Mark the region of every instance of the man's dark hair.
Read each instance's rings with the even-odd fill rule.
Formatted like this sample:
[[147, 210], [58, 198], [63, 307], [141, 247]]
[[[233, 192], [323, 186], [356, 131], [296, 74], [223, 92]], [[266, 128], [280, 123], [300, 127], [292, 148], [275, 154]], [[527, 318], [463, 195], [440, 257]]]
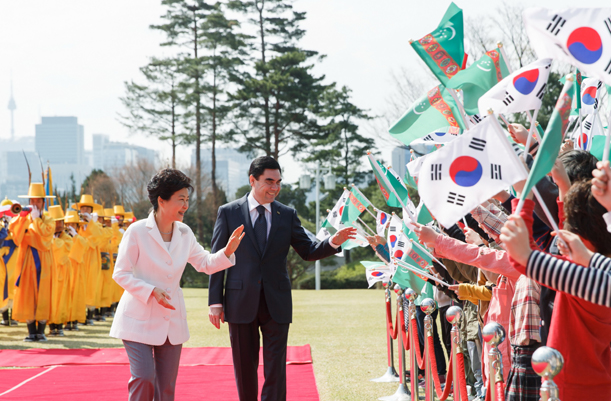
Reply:
[[571, 186], [564, 199], [564, 209], [565, 217], [564, 228], [574, 233], [587, 240], [595, 247], [595, 251], [606, 256], [611, 256], [611, 233], [608, 232], [606, 223], [602, 217], [607, 211], [593, 196], [591, 190], [591, 181], [584, 181], [577, 182]]
[[598, 160], [590, 153], [583, 150], [576, 149], [574, 150], [570, 150], [558, 156], [564, 166], [571, 183], [583, 180], [590, 180], [592, 177], [592, 170], [597, 169], [596, 164]]
[[282, 173], [281, 168], [279, 164], [273, 157], [267, 156], [261, 156], [254, 159], [251, 164], [249, 170], [249, 176], [251, 175], [257, 180], [263, 174], [266, 169], [278, 170]]
[[160, 170], [155, 176], [153, 176], [147, 186], [149, 199], [155, 212], [158, 210], [158, 198], [160, 197], [165, 200], [169, 200], [174, 193], [184, 188], [188, 189], [190, 194], [194, 188], [191, 184], [191, 179], [179, 170], [168, 168]]

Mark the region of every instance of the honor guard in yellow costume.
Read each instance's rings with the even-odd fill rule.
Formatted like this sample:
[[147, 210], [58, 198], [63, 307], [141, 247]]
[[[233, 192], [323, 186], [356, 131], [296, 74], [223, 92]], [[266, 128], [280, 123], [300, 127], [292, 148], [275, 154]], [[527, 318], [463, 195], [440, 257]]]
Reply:
[[[113, 233], [110, 244], [111, 244], [110, 250], [112, 265], [112, 271], [114, 271], [114, 267], [118, 254], [118, 248], [122, 238], [123, 233], [119, 231], [119, 226], [118, 221], [114, 213], [114, 208], [109, 208], [105, 209], [104, 208], [105, 216], [108, 220], [104, 220], [109, 223]], [[111, 298], [111, 305], [110, 316], [114, 316], [114, 312], [122, 295], [124, 290], [113, 280], [111, 280], [112, 293]]]
[[72, 248], [69, 255], [70, 261], [70, 300], [68, 310], [68, 318], [69, 322], [66, 326], [66, 330], [78, 330], [78, 322], [85, 323], [86, 319], [86, 305], [85, 298], [86, 286], [85, 255], [90, 248], [88, 240], [84, 237], [78, 234], [82, 222], [77, 211], [72, 211], [67, 212], [64, 222], [67, 229], [73, 240]]
[[[5, 227], [7, 235], [3, 237], [0, 230], [0, 265], [4, 265], [4, 271], [0, 271], [1, 276], [0, 281], [1, 286], [0, 289], [0, 312], [2, 312], [2, 321], [0, 324], [6, 326], [17, 326], [17, 321], [13, 320], [10, 312], [12, 311], [14, 295], [14, 286], [16, 279], [16, 270], [18, 249], [12, 238], [12, 234], [8, 228], [11, 219], [8, 215], [1, 218], [0, 227]], [[0, 206], [9, 206], [14, 203], [6, 197], [0, 204]]]
[[98, 291], [100, 293], [99, 298], [100, 302], [96, 305], [95, 320], [104, 322], [111, 305], [112, 301], [111, 297], [114, 289], [112, 275], [114, 265], [112, 261], [112, 256], [111, 241], [113, 234], [110, 221], [110, 218], [106, 218], [103, 206], [99, 205], [93, 211], [98, 214], [98, 221], [102, 226], [102, 239], [100, 243], [102, 279], [99, 284]]
[[65, 217], [61, 206], [56, 205], [48, 207], [48, 214], [55, 222], [55, 232], [53, 242], [53, 251], [55, 263], [55, 267], [53, 272], [52, 291], [52, 315], [49, 323], [50, 335], [57, 336], [64, 336], [63, 325], [68, 323], [71, 292], [70, 284], [71, 262], [69, 257], [73, 243], [73, 239], [65, 230], [64, 221]]
[[81, 196], [80, 202], [76, 204], [76, 208], [80, 211], [80, 215], [86, 222], [81, 226], [78, 233], [87, 239], [89, 246], [84, 258], [85, 280], [86, 284], [85, 299], [87, 311], [86, 325], [93, 325], [93, 315], [96, 307], [100, 302], [100, 293], [98, 289], [102, 279], [102, 272], [101, 267], [102, 263], [101, 258], [100, 245], [103, 239], [103, 235], [101, 227], [97, 221], [94, 221], [93, 211], [95, 206], [92, 195], [85, 194]]
[[124, 227], [124, 221], [125, 211], [123, 206], [121, 205], [114, 205], [113, 209], [115, 217], [117, 218], [118, 222], [119, 229], [122, 234], [125, 232], [126, 227]]
[[13, 240], [19, 248], [17, 262], [18, 276], [16, 284], [13, 313], [15, 319], [26, 322], [29, 334], [24, 341], [47, 341], [44, 332], [46, 323], [52, 315], [51, 296], [52, 274], [54, 262], [52, 248], [53, 238], [55, 231], [55, 221], [42, 213], [46, 198], [54, 198], [45, 194], [43, 183], [32, 183], [29, 188], [28, 195], [18, 196], [22, 198], [27, 198], [32, 208], [31, 212], [24, 216], [20, 215], [12, 219], [9, 225], [9, 229], [13, 235]]

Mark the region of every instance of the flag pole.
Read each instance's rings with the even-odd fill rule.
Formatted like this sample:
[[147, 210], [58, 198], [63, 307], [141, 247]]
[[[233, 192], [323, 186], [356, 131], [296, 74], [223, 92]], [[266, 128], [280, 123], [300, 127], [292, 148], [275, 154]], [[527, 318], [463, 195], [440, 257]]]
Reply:
[[526, 161], [526, 154], [529, 154], [530, 146], [530, 144], [532, 140], [533, 133], [537, 133], [537, 138], [540, 143], [541, 139], [538, 134], [536, 127], [536, 119], [538, 115], [540, 109], [535, 109], [533, 118], [530, 120], [531, 122], [527, 139], [525, 146], [523, 157], [524, 161]]
[[608, 126], [603, 154], [603, 162], [609, 160], [609, 156], [611, 141], [611, 112], [609, 113], [608, 122]]
[[410, 242], [415, 245], [429, 257], [436, 262], [441, 265], [444, 266], [444, 264], [434, 256], [425, 248], [417, 242], [411, 238], [409, 238]]
[[394, 259], [397, 263], [397, 264], [406, 269], [418, 275], [420, 275], [432, 280], [438, 283], [447, 287], [449, 287], [449, 284], [428, 273], [417, 268], [393, 256], [392, 259]]
[[370, 160], [372, 165], [378, 172], [384, 181], [385, 183], [396, 197], [399, 202], [402, 206], [402, 208], [406, 211], [412, 222], [415, 222], [401, 198], [399, 197], [394, 188], [388, 181], [386, 177], [381, 171], [378, 164], [376, 159], [371, 155], [371, 152], [367, 152], [367, 155]]
[[366, 227], [374, 236], [378, 234], [374, 232], [360, 217], [357, 217], [358, 221]]
[[509, 130], [509, 126], [510, 124], [506, 119], [503, 114], [499, 114], [499, 116], [506, 126], [507, 130]]
[[457, 104], [459, 111], [461, 115], [461, 119], [462, 119], [465, 126], [465, 130], [469, 130], [469, 126], [467, 121], [465, 117], [466, 113], [463, 105], [459, 100], [455, 90], [450, 88], [446, 88], [454, 100]]

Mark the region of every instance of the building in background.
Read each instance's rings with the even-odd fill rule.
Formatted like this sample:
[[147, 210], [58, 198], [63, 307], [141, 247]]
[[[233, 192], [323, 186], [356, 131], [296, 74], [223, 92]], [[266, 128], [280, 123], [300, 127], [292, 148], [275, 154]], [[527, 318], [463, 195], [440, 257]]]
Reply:
[[398, 173], [400, 177], [404, 178], [406, 171], [406, 166], [408, 162], [409, 164], [411, 154], [410, 152], [410, 148], [405, 146], [399, 146], [392, 149], [391, 164], [393, 169]]
[[[41, 123], [36, 125], [35, 136], [35, 149], [46, 168], [47, 162], [51, 166], [53, 177], [53, 186], [62, 192], [71, 190], [74, 185], [79, 192], [83, 181], [91, 173], [91, 167], [86, 163], [84, 145], [84, 127], [78, 123], [77, 117], [41, 117]], [[39, 164], [37, 159], [35, 163]]]
[[144, 159], [155, 165], [157, 161], [157, 152], [151, 149], [139, 146], [121, 142], [114, 142], [110, 141], [109, 136], [104, 134], [93, 134], [92, 168], [105, 171], [107, 174], [111, 174], [113, 170], [128, 165], [134, 165], [140, 159]]
[[[228, 201], [235, 200], [237, 189], [249, 183], [248, 176], [248, 172], [251, 161], [245, 154], [231, 148], [216, 148], [216, 176], [218, 185], [226, 194]], [[210, 175], [212, 167], [211, 153], [211, 149], [206, 148], [202, 148], [201, 151], [202, 174]], [[191, 163], [195, 167], [195, 148], [192, 152]]]

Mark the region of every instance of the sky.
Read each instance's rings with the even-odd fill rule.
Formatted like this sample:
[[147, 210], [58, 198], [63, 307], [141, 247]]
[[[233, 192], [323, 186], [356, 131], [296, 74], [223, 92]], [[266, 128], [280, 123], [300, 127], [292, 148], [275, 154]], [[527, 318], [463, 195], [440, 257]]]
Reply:
[[[10, 137], [10, 115], [7, 108], [10, 92], [11, 76], [17, 109], [15, 113], [15, 136], [33, 136], [41, 116], [76, 116], [85, 129], [86, 148], [91, 148], [91, 134], [101, 133], [109, 135], [111, 140], [128, 142], [154, 148], [166, 159], [171, 151], [167, 144], [130, 132], [118, 122], [117, 116], [125, 111], [119, 99], [124, 93], [124, 81], [142, 81], [139, 69], [152, 56], [162, 56], [169, 51], [158, 46], [164, 36], [148, 27], [159, 22], [164, 10], [160, 0], [109, 0], [102, 2], [75, 0], [0, 1], [0, 133], [1, 139]], [[418, 39], [435, 28], [450, 1], [419, 2], [391, 0], [298, 0], [293, 3], [296, 10], [308, 12], [302, 27], [308, 32], [302, 42], [303, 47], [327, 55], [326, 60], [316, 64], [315, 73], [326, 75], [327, 81], [348, 86], [353, 92], [353, 102], [373, 115], [381, 115], [387, 110], [388, 99], [396, 90], [391, 75], [393, 71], [420, 63], [409, 44], [409, 39]], [[500, 2], [475, 0], [456, 1], [467, 17], [488, 16]], [[306, 167], [286, 156], [279, 160], [284, 168], [285, 182], [296, 182]], [[528, 5], [555, 8], [575, 6], [576, 2], [565, 0], [537, 0]], [[392, 147], [389, 142], [379, 141], [383, 157], [389, 160]], [[579, 3], [591, 7], [605, 7], [609, 2], [596, 0]], [[191, 148], [181, 147], [178, 151], [180, 156], [190, 159]]]

